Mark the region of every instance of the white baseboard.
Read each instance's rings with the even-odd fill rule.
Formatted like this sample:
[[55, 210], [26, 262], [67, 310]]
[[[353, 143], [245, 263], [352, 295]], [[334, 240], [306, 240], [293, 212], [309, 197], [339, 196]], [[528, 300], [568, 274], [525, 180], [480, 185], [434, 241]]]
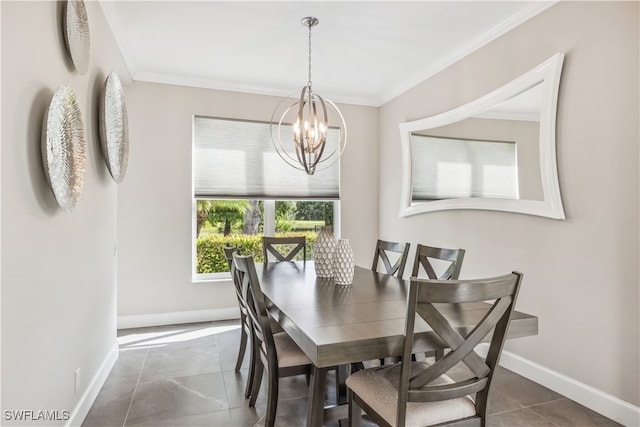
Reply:
[[240, 318], [238, 306], [228, 308], [173, 312], [136, 315], [118, 316], [117, 321], [117, 328], [121, 329], [178, 324], [224, 320], [231, 319], [236, 319]]
[[104, 360], [95, 376], [93, 378], [73, 410], [66, 425], [67, 427], [72, 426], [81, 426], [96, 398], [118, 358], [119, 354], [119, 345], [116, 339], [108, 354]]
[[[602, 415], [628, 427], [640, 427], [640, 408], [609, 394], [562, 374], [510, 352], [503, 351], [500, 361], [500, 365], [514, 372], [548, 388]], [[478, 353], [484, 356], [487, 352], [488, 344], [482, 344], [477, 347]]]

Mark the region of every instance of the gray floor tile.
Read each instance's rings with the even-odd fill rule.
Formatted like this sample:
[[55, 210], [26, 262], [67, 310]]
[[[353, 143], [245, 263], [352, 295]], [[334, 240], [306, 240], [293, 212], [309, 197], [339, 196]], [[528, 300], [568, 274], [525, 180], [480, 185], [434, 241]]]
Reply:
[[241, 336], [240, 329], [240, 323], [241, 322], [237, 321], [232, 323], [226, 322], [221, 325], [221, 329], [228, 329], [216, 334], [216, 340], [221, 347], [225, 346], [229, 346], [231, 348], [237, 348], [237, 345], [239, 345]]
[[179, 344], [167, 345], [149, 349], [147, 357], [142, 372], [140, 380], [143, 382], [166, 378], [188, 376], [200, 374], [220, 372], [222, 370], [216, 344], [209, 343], [201, 346], [189, 344]]
[[228, 411], [231, 415], [231, 422], [230, 426], [235, 427], [251, 427], [257, 424], [257, 423], [264, 414], [264, 407], [252, 408], [244, 407], [246, 408], [233, 408]]
[[[279, 381], [279, 399], [284, 400], [295, 399], [308, 396], [309, 389], [304, 375], [298, 375], [296, 376], [281, 378]], [[264, 394], [267, 395], [267, 389], [264, 387]], [[263, 383], [267, 382], [265, 377]]]
[[147, 356], [147, 349], [143, 350], [134, 350], [126, 351], [120, 350], [118, 359], [117, 359], [101, 391], [101, 394], [108, 393], [111, 388], [126, 385], [130, 385], [131, 387], [135, 387]]
[[[304, 426], [306, 422], [306, 412], [307, 400], [306, 396], [301, 398], [291, 399], [278, 402], [275, 424], [279, 427], [297, 427]], [[263, 415], [256, 424], [256, 426], [264, 426], [265, 419]], [[264, 414], [265, 410], [263, 408], [260, 414]]]
[[[278, 402], [282, 401], [306, 397], [308, 396], [308, 388], [304, 374], [297, 376], [281, 378], [280, 377], [278, 389]], [[261, 385], [256, 403], [259, 404], [267, 404], [268, 388], [268, 381], [265, 373], [262, 380]]]
[[91, 427], [122, 426], [129, 408], [147, 352], [146, 348], [145, 350], [120, 351], [118, 359], [100, 392], [96, 398], [88, 415], [83, 422], [83, 427]]
[[138, 427], [174, 427], [178, 426], [193, 427], [229, 427], [235, 425], [229, 410], [224, 410], [200, 414], [180, 417], [150, 420], [146, 420], [136, 424], [127, 423], [127, 426]]
[[[222, 372], [225, 384], [229, 408], [243, 408], [247, 407], [249, 400], [244, 398], [244, 394], [248, 373], [248, 369], [243, 369], [239, 372], [231, 371], [224, 371]], [[261, 396], [262, 402], [266, 402], [266, 398]]]
[[553, 423], [537, 415], [526, 408], [516, 410], [488, 416], [488, 427], [556, 427]]
[[495, 390], [491, 390], [490, 395], [488, 409], [488, 414], [493, 414], [510, 411], [522, 408], [522, 406], [515, 400], [502, 394]]
[[175, 345], [187, 347], [192, 346], [200, 346], [215, 345], [217, 341], [217, 335], [223, 331], [228, 329], [221, 325], [219, 326], [211, 322], [208, 322], [199, 327], [195, 324], [190, 324], [178, 325], [178, 327], [173, 329], [169, 326], [164, 326], [155, 328], [154, 333], [156, 335], [155, 339], [148, 340], [151, 344], [155, 344], [172, 346]]
[[[237, 362], [239, 343], [239, 339], [238, 342], [232, 345], [226, 345], [218, 343], [220, 364], [222, 371], [233, 371]], [[241, 367], [241, 368], [248, 368], [250, 359], [250, 342], [248, 342], [247, 346]]]
[[127, 412], [134, 392], [123, 394], [123, 395], [116, 399], [108, 400], [99, 395], [82, 423], [82, 427], [120, 427], [124, 425]]
[[545, 387], [503, 368], [499, 368], [494, 378], [492, 387], [496, 391], [515, 400], [524, 407], [558, 400], [563, 398], [563, 396]]
[[621, 425], [575, 402], [568, 399], [563, 399], [555, 402], [532, 406], [528, 409], [550, 421], [555, 425], [559, 427], [579, 426], [582, 427], [619, 427]]
[[131, 425], [173, 418], [204, 414], [228, 409], [228, 405], [222, 373], [208, 373], [194, 376], [164, 378], [139, 384], [132, 401], [126, 425]]
[[127, 336], [127, 337], [135, 335], [147, 334], [151, 332], [156, 328], [154, 327], [143, 327], [139, 328], [131, 328], [121, 329], [117, 330], [117, 337]]

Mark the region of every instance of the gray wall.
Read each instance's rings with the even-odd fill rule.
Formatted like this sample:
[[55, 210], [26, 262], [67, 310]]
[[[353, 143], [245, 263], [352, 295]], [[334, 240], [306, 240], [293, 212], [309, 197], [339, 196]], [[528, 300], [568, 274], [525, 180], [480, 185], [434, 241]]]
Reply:
[[[114, 69], [124, 80], [126, 73], [123, 60], [97, 3], [86, 2], [91, 32], [91, 58], [88, 72], [81, 76], [72, 68], [67, 58], [62, 30], [62, 2], [2, 2], [1, 6], [2, 20], [2, 97], [1, 220], [2, 254], [1, 264], [2, 410], [46, 410], [73, 411], [81, 402], [85, 393], [116, 345], [116, 258], [115, 254], [117, 186], [110, 176], [102, 156], [98, 134], [98, 100], [107, 74]], [[77, 96], [86, 130], [87, 146], [86, 176], [82, 196], [74, 211], [69, 214], [59, 208], [45, 179], [40, 154], [42, 119], [54, 92], [61, 85], [70, 86]], [[79, 388], [74, 394], [75, 369], [80, 369]], [[62, 421], [33, 422], [39, 425], [62, 425]], [[18, 423], [6, 420], [3, 412], [2, 421], [13, 426]]]
[[[638, 59], [639, 51], [638, 2], [562, 2], [383, 106], [379, 117], [380, 167], [380, 234], [383, 238], [448, 247], [461, 247], [467, 249], [461, 277], [488, 276], [519, 270], [525, 274], [517, 308], [540, 316], [539, 336], [509, 342], [506, 348], [523, 357], [637, 406], [640, 402], [639, 380], [639, 236], [638, 223], [639, 177], [638, 170], [639, 112]], [[468, 102], [498, 87], [532, 68], [559, 51], [566, 54], [560, 90], [557, 120], [557, 151], [560, 184], [567, 220], [561, 221], [512, 213], [467, 210], [436, 212], [405, 218], [398, 218], [401, 158], [398, 123], [437, 114]]]
[[[137, 82], [126, 89], [130, 128], [131, 147], [127, 178], [118, 188], [118, 240], [119, 244], [118, 299], [118, 316], [145, 316], [165, 319], [168, 313], [187, 312], [184, 316], [176, 314], [177, 318], [190, 318], [188, 312], [204, 312], [204, 316], [228, 316], [229, 309], [237, 305], [230, 281], [199, 283], [192, 283], [192, 202], [191, 187], [192, 115], [203, 115], [268, 121], [281, 98], [159, 84]], [[358, 264], [369, 265], [377, 234], [378, 223], [377, 174], [377, 108], [348, 105], [339, 105], [348, 124], [348, 144], [341, 160], [341, 212], [342, 238], [349, 238]]]

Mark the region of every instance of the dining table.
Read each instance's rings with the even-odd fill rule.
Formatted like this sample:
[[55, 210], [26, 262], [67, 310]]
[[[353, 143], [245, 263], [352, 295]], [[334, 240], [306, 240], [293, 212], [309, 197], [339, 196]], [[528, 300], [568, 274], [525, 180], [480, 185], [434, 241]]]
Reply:
[[[344, 379], [349, 373], [351, 364], [401, 355], [404, 337], [407, 296], [410, 281], [358, 266], [354, 267], [353, 282], [347, 286], [336, 285], [332, 278], [317, 278], [313, 261], [256, 263], [257, 272], [270, 314], [305, 353], [313, 364], [309, 387], [307, 426], [312, 427], [322, 426], [325, 420], [338, 420], [346, 418], [348, 409]], [[487, 312], [489, 304], [482, 302], [461, 306], [457, 304], [438, 304], [439, 308], [460, 331], [469, 332]], [[414, 353], [445, 350], [447, 346], [423, 319], [417, 316], [415, 330]], [[538, 335], [538, 317], [514, 310], [511, 317], [507, 339]], [[324, 398], [327, 381], [327, 372], [331, 369], [336, 369], [336, 405], [325, 405]]]

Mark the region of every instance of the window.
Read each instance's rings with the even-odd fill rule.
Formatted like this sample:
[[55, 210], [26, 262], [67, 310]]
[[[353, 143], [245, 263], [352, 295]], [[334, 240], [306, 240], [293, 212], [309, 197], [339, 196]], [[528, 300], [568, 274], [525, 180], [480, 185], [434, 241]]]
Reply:
[[[307, 257], [311, 259], [313, 243], [320, 226], [332, 225], [339, 234], [339, 162], [326, 170], [318, 171], [311, 176], [286, 164], [278, 155], [271, 142], [270, 123], [198, 116], [193, 117], [193, 276], [196, 281], [228, 277], [228, 269], [222, 248], [227, 244], [239, 247], [241, 253], [253, 255], [256, 260], [262, 260], [261, 235], [305, 235], [307, 239]], [[337, 144], [339, 134], [330, 134], [328, 142]]]
[[412, 164], [412, 200], [417, 201], [480, 197], [517, 199], [519, 194], [516, 154], [516, 143], [507, 141], [487, 141], [445, 137], [436, 137], [412, 133], [411, 138]]

